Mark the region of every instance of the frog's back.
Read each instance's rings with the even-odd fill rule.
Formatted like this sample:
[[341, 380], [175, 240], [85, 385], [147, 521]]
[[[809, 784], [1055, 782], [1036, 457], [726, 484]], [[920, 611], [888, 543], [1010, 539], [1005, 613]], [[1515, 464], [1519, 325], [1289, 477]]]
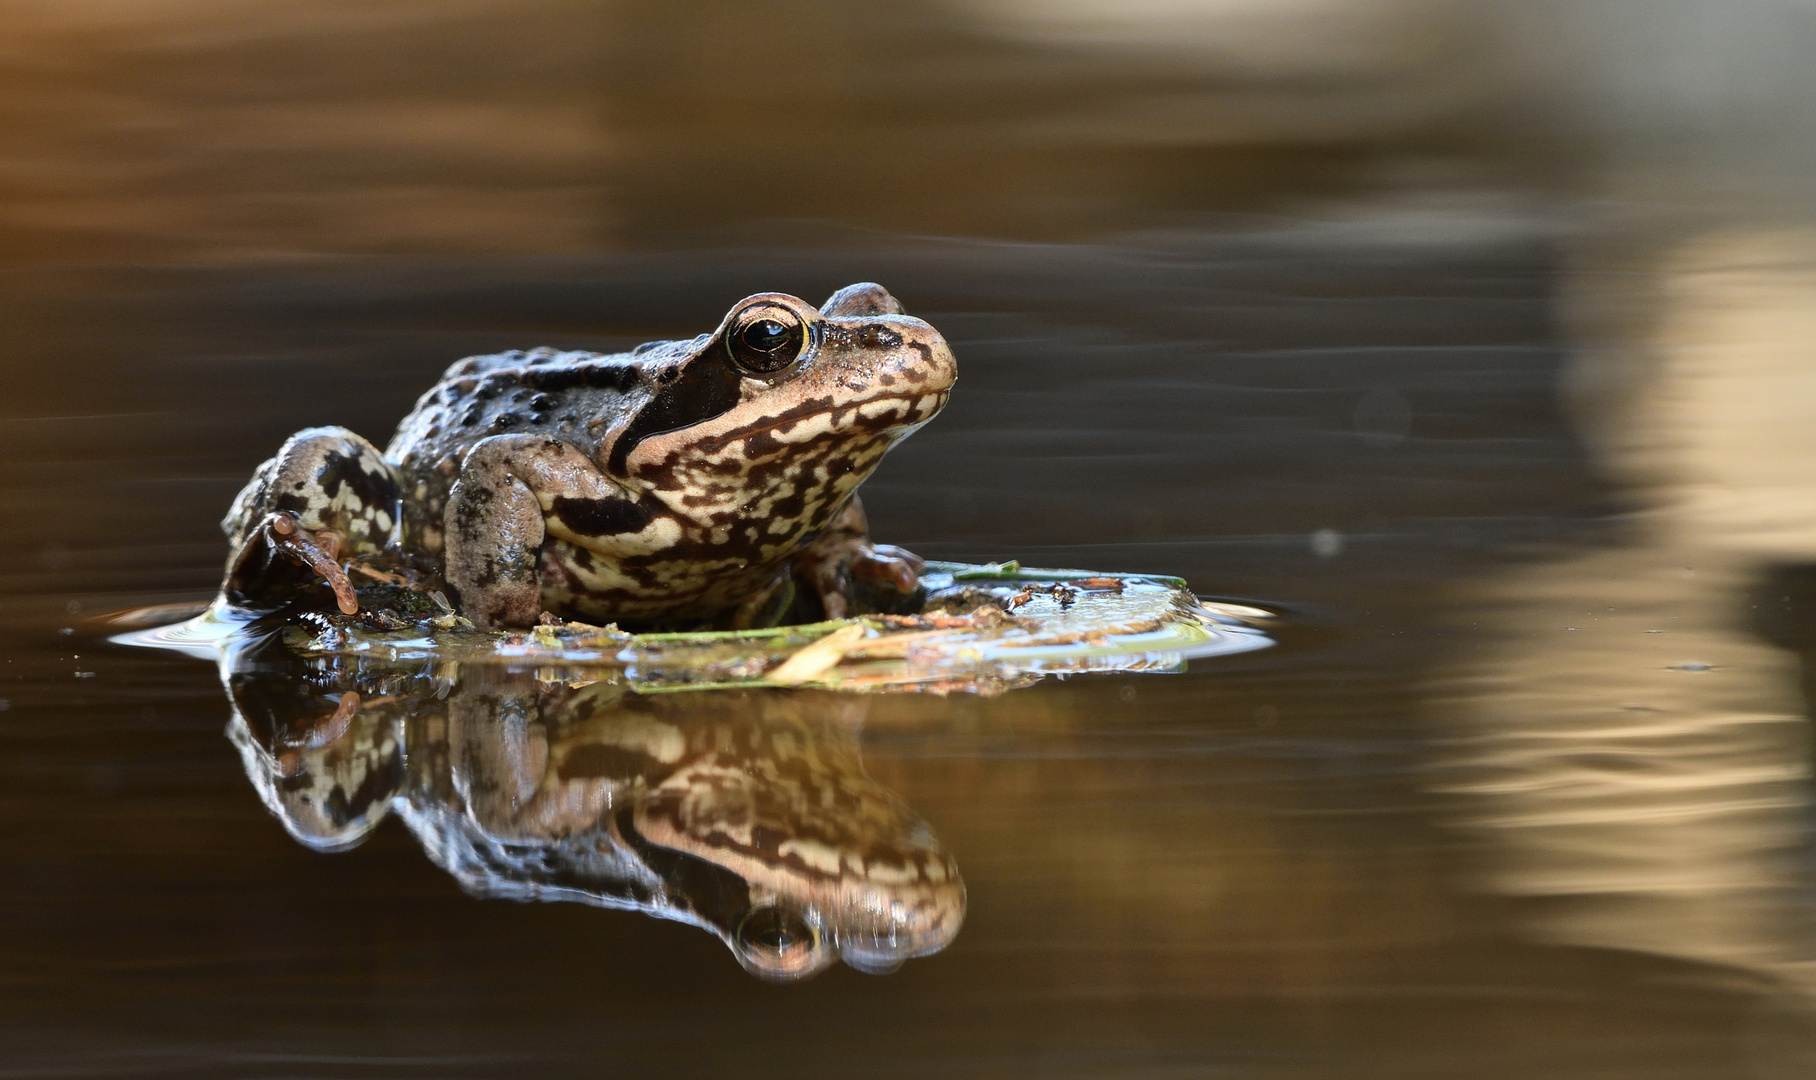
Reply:
[[505, 434], [542, 434], [571, 445], [590, 458], [596, 457], [601, 438], [622, 420], [635, 414], [655, 394], [649, 366], [685, 349], [689, 343], [654, 342], [630, 353], [606, 354], [541, 347], [465, 358], [453, 364], [400, 424], [384, 455], [399, 468], [404, 486], [405, 544], [432, 552], [440, 551], [441, 514], [465, 453], [484, 438]]

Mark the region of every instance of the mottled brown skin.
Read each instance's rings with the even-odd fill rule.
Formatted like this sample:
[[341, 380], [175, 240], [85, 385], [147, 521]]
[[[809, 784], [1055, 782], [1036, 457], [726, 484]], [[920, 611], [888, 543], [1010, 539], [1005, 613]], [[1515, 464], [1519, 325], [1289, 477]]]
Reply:
[[228, 731], [261, 798], [297, 840], [320, 851], [358, 846], [387, 816], [400, 815], [430, 856], [474, 895], [626, 907], [693, 923], [719, 936], [751, 972], [777, 981], [807, 977], [840, 960], [879, 973], [946, 947], [959, 932], [966, 910], [965, 887], [954, 859], [914, 811], [865, 772], [855, 737], [866, 701], [847, 695], [767, 691], [645, 696], [610, 680], [570, 686], [516, 674], [448, 685], [380, 670], [332, 673], [319, 687], [301, 683], [284, 665], [227, 666], [222, 671], [236, 715]]
[[[641, 699], [612, 684], [537, 688], [532, 698], [518, 681], [454, 695], [450, 698], [448, 756], [465, 804], [448, 806], [442, 824], [499, 845], [532, 845], [534, 859], [475, 861], [462, 869], [484, 875], [483, 887], [509, 895], [518, 881], [549, 865], [555, 844], [600, 836], [664, 877], [666, 901], [720, 934], [755, 974], [784, 979], [808, 976], [840, 959], [865, 970], [884, 971], [947, 946], [962, 925], [967, 898], [957, 865], [923, 820], [865, 772], [852, 733], [864, 709], [861, 700], [762, 691]], [[756, 913], [794, 926], [792, 948], [765, 948], [745, 932]]]
[[853, 575], [913, 591], [916, 562], [904, 552], [870, 545], [855, 490], [890, 447], [939, 412], [957, 375], [950, 348], [931, 325], [907, 315], [883, 287], [866, 283], [842, 289], [817, 310], [792, 295], [760, 293], [735, 305], [715, 331], [684, 342], [654, 342], [616, 356], [542, 349], [462, 359], [420, 400], [383, 454], [349, 431], [328, 427], [300, 433], [258, 471], [223, 524], [235, 546], [224, 588], [230, 600], [257, 604], [263, 592], [314, 575], [337, 587], [331, 561], [393, 546], [442, 561], [446, 580], [470, 619], [486, 628], [530, 625], [545, 611], [591, 621], [674, 626], [714, 619], [742, 622], [796, 583], [834, 617], [846, 614]]

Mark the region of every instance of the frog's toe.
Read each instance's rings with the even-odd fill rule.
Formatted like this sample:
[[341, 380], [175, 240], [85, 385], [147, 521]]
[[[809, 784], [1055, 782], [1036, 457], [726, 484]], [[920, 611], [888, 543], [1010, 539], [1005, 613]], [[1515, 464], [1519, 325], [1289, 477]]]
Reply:
[[897, 545], [860, 543], [850, 555], [849, 566], [854, 578], [886, 584], [903, 594], [913, 593], [919, 587], [919, 575], [925, 568], [924, 560]]
[[277, 752], [276, 759], [280, 775], [292, 778], [302, 771], [306, 753], [318, 752], [341, 741], [350, 731], [362, 705], [358, 692], [349, 690], [343, 693], [334, 712], [311, 719], [299, 730], [280, 738], [281, 749]]
[[846, 617], [850, 609], [848, 580], [844, 574], [844, 567], [836, 562], [819, 562], [808, 566], [797, 566], [797, 573], [806, 585], [810, 596], [815, 596], [819, 599], [825, 619], [841, 619]]
[[337, 560], [338, 554], [345, 545], [338, 534], [330, 530], [320, 530], [312, 534], [303, 530], [294, 515], [278, 512], [269, 516], [265, 523], [273, 549], [281, 552], [315, 572], [334, 592], [339, 609], [348, 616], [357, 613], [359, 609], [356, 593], [346, 573]]
[[339, 610], [350, 615], [359, 611], [356, 593], [346, 573], [337, 560], [340, 552], [348, 546], [337, 532], [325, 529], [312, 532], [304, 528], [296, 514], [279, 510], [269, 514], [255, 527], [230, 564], [224, 588], [230, 600], [258, 600], [294, 583], [296, 574], [283, 572], [284, 564], [303, 568], [333, 590]]
[[856, 613], [876, 611], [895, 611], [919, 591], [919, 574], [925, 564], [911, 553], [892, 545], [873, 545], [861, 538], [847, 538], [835, 546], [810, 550], [806, 558], [797, 563], [796, 575], [819, 599], [827, 619], [840, 619]]

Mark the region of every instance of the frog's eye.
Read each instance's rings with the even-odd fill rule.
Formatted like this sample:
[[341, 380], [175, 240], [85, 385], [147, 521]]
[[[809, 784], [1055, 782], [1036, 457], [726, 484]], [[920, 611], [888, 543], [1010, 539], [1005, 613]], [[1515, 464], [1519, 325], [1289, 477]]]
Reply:
[[762, 905], [748, 911], [738, 925], [734, 937], [734, 951], [747, 970], [767, 979], [786, 980], [810, 975], [824, 967], [832, 958], [817, 924], [800, 913], [779, 905]]
[[790, 337], [789, 328], [772, 319], [762, 319], [749, 324], [742, 333], [742, 341], [747, 347], [767, 353], [774, 353], [788, 343]]
[[779, 304], [757, 304], [746, 310], [735, 320], [726, 339], [732, 365], [742, 373], [757, 376], [772, 375], [788, 367], [800, 357], [806, 341], [806, 327], [798, 315]]

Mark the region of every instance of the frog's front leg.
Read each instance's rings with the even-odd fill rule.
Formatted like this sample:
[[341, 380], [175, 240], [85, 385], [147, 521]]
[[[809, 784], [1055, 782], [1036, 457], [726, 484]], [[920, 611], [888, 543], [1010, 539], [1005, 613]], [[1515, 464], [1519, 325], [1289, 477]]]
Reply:
[[557, 440], [531, 435], [493, 436], [478, 442], [466, 456], [445, 509], [444, 577], [460, 598], [463, 612], [481, 629], [534, 625], [541, 614], [540, 554], [546, 535], [545, 514], [561, 512], [604, 519], [637, 517], [638, 505], [578, 450]]
[[916, 592], [924, 562], [916, 555], [897, 546], [872, 544], [869, 537], [867, 520], [858, 497], [854, 495], [839, 516], [794, 559], [794, 577], [820, 599], [826, 618], [837, 619], [852, 614], [853, 578], [880, 583], [906, 598]]
[[232, 545], [222, 590], [231, 603], [259, 606], [279, 603], [300, 586], [319, 580], [333, 589], [341, 611], [351, 614], [359, 610], [354, 592], [340, 561], [348, 555], [377, 553], [393, 541], [398, 527], [401, 485], [395, 468], [367, 441], [342, 427], [305, 429], [286, 442], [275, 457], [264, 462], [235, 500], [222, 526]]

